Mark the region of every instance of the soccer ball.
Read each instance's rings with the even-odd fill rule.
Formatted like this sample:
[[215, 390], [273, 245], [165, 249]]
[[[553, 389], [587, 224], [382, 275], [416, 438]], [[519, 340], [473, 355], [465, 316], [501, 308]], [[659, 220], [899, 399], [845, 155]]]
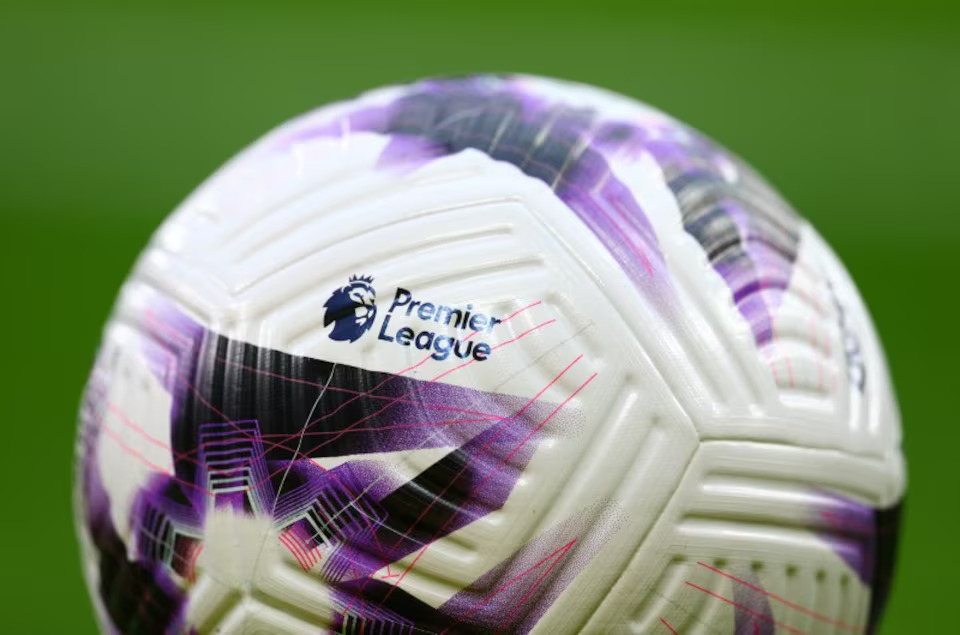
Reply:
[[899, 417], [882, 351], [855, 285], [824, 241], [750, 167], [703, 135], [638, 102], [594, 88], [524, 75], [436, 79], [384, 89], [309, 113], [268, 134], [208, 180], [163, 224], [122, 289], [85, 392], [78, 443], [76, 511], [85, 571], [101, 630], [110, 633], [701, 633], [858, 633], [874, 631], [890, 586], [905, 477]]

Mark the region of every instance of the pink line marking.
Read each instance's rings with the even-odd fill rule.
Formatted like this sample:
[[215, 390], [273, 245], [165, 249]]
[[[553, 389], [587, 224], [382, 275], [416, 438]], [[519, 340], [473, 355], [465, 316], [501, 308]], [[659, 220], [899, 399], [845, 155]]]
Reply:
[[[634, 246], [633, 241], [628, 239], [621, 229], [619, 224], [613, 221], [618, 231], [631, 246], [634, 252], [640, 255], [644, 266], [648, 274], [652, 276], [653, 270], [646, 253], [645, 249]], [[609, 199], [603, 198], [603, 200], [608, 201], [611, 205], [622, 217], [626, 219], [630, 218], [631, 214], [630, 210], [624, 208], [620, 200], [615, 198]], [[631, 228], [639, 234], [641, 232], [635, 228]], [[641, 234], [640, 242], [644, 242]]]
[[[208, 402], [194, 386], [185, 380], [183, 380], [189, 387], [201, 402], [208, 408], [220, 416], [237, 432], [245, 438], [256, 441], [256, 437], [239, 427], [234, 420]], [[334, 475], [337, 482], [350, 496], [355, 498], [356, 495], [338, 476]], [[305, 459], [310, 461], [329, 475], [330, 471], [323, 467], [320, 463], [301, 452], [299, 455]], [[250, 486], [252, 490], [264, 483], [283, 470], [277, 470], [260, 481]], [[209, 495], [213, 495], [213, 493], [198, 487], [181, 479], [175, 479], [181, 483], [199, 489]], [[374, 528], [372, 524], [365, 514], [360, 515], [364, 520], [370, 529]], [[377, 541], [381, 556], [386, 557], [378, 540]], [[282, 447], [281, 444], [266, 442], [265, 443], [275, 447]]]
[[172, 451], [171, 446], [147, 433], [145, 429], [135, 423], [113, 403], [111, 402], [107, 404], [107, 409], [117, 416], [128, 426], [145, 438], [152, 444], [165, 450], [171, 451], [175, 456], [177, 453]]
[[798, 611], [823, 622], [842, 629], [858, 632], [862, 632], [862, 627], [834, 619], [790, 601], [776, 594], [767, 591], [761, 587], [755, 585], [715, 567], [699, 561], [697, 564], [711, 571], [734, 581], [781, 603], [790, 608]]
[[204, 548], [204, 544], [198, 541], [192, 551], [188, 565], [187, 578], [190, 582], [196, 582], [196, 569], [199, 558]]
[[493, 347], [492, 350], [495, 350], [510, 343], [514, 342], [539, 329], [556, 322], [556, 319], [550, 319], [531, 328], [519, 334], [513, 338], [500, 343]]
[[[311, 422], [302, 429], [305, 430], [314, 425], [321, 420], [334, 414], [344, 407], [362, 396], [369, 396], [381, 387], [405, 373], [416, 368], [426, 362], [431, 357], [427, 356], [421, 362], [402, 370], [398, 374], [389, 376], [368, 391], [359, 393], [344, 402], [325, 416]], [[232, 419], [208, 402], [196, 387], [187, 380], [180, 378], [184, 382], [202, 404], [222, 418], [228, 423], [233, 424]], [[283, 438], [278, 442], [270, 444], [270, 447], [284, 448], [282, 441], [288, 441], [298, 438], [302, 431], [298, 431]], [[252, 440], [252, 436], [234, 426], [239, 433]], [[199, 447], [188, 452], [189, 455], [199, 451]], [[306, 453], [300, 452], [302, 458], [309, 458]]]
[[528, 601], [530, 597], [540, 586], [546, 578], [563, 559], [569, 552], [575, 541], [570, 541], [562, 553], [557, 556], [551, 564], [527, 591], [507, 617], [501, 623], [501, 628], [505, 626], [509, 623], [524, 604]]
[[555, 550], [527, 569], [509, 580], [508, 582], [495, 589], [491, 597], [507, 589], [524, 576], [538, 568], [543, 564], [558, 554], [561, 556], [567, 553], [577, 541], [577, 539], [573, 539]]
[[287, 535], [287, 532], [281, 532], [278, 538], [288, 549], [294, 556], [301, 568], [308, 572], [312, 566], [307, 554], [297, 542], [297, 540]]
[[[531, 572], [537, 569], [543, 564], [548, 561], [555, 558], [559, 553], [562, 558], [578, 540], [574, 539], [566, 544], [559, 547], [536, 563], [522, 572], [513, 577], [504, 584], [488, 593], [474, 608], [454, 622], [455, 625], [467, 620], [489, 602], [493, 598], [510, 587]], [[440, 635], [444, 635], [453, 625], [440, 632]]]
[[[182, 382], [192, 391], [199, 401], [203, 403], [207, 408], [216, 413], [226, 421], [224, 422], [228, 424], [245, 439], [255, 440], [257, 438], [239, 427], [233, 419], [222, 412], [207, 401], [196, 387], [192, 385], [189, 381], [182, 377], [178, 376], [177, 379]], [[143, 461], [156, 471], [167, 474], [173, 478], [179, 483], [188, 487], [196, 489], [204, 493], [209, 496], [213, 496], [214, 493], [205, 489], [195, 485], [166, 472], [148, 461], [132, 448], [128, 448], [118, 437], [112, 435], [122, 448], [129, 452]], [[160, 323], [151, 312], [147, 311], [147, 315], [148, 321], [152, 321], [153, 325], [169, 332], [169, 328], [164, 324]], [[311, 461], [326, 473], [330, 472], [317, 462], [301, 452], [299, 456]], [[186, 453], [178, 453], [184, 460], [188, 460], [187, 455], [192, 454], [199, 451], [203, 444], [200, 444], [198, 447]], [[335, 479], [344, 489], [350, 496], [355, 497], [355, 494], [337, 477]], [[386, 556], [380, 543], [379, 539], [376, 539], [376, 535], [374, 534], [379, 550], [380, 556], [386, 559]], [[253, 484], [251, 488], [254, 488], [267, 481], [275, 475], [268, 475], [268, 476], [259, 483]], [[264, 442], [272, 447], [282, 447], [282, 444], [276, 443]], [[366, 515], [362, 515], [369, 528], [373, 527]], [[101, 427], [109, 433], [113, 432], [102, 422]], [[384, 383], [393, 377], [385, 380], [372, 389], [375, 390]], [[294, 553], [297, 558], [299, 563], [304, 566], [303, 561]], [[290, 438], [296, 438], [297, 434], [293, 434]], [[419, 363], [422, 364], [429, 356]], [[198, 463], [195, 460], [191, 462]], [[305, 570], [309, 570], [308, 566]], [[410, 369], [405, 369], [405, 371]]]
[[[473, 419], [452, 419], [436, 422], [429, 422], [413, 424], [395, 424], [383, 426], [358, 428], [350, 430], [352, 432], [360, 432], [381, 431], [395, 429], [417, 428], [428, 427], [445, 427], [462, 424], [488, 423], [504, 419], [504, 417], [496, 416], [492, 417]], [[306, 433], [305, 432], [304, 437], [317, 436], [328, 436], [336, 433], [339, 431], [315, 431]], [[278, 436], [287, 436], [283, 433], [277, 434], [261, 435], [262, 438], [270, 438]]]
[[504, 322], [514, 317], [520, 313], [537, 306], [543, 303], [541, 299], [530, 304], [515, 311], [504, 318], [500, 322]]
[[[576, 191], [597, 203], [596, 207], [610, 225], [634, 254], [640, 258], [648, 274], [652, 276], [652, 268], [644, 247], [647, 242], [644, 238], [642, 229], [635, 226], [629, 222], [630, 216], [629, 210], [623, 210], [616, 199], [611, 199], [604, 195], [602, 190], [613, 173], [609, 171], [598, 183], [587, 189], [568, 182], [564, 184], [570, 189]], [[622, 222], [614, 218], [607, 207], [612, 207], [624, 218]], [[625, 231], [624, 226], [631, 232], [637, 234], [637, 241], [628, 236]]]
[[[362, 396], [370, 396], [374, 392], [387, 383], [406, 373], [419, 367], [431, 359], [431, 355], [427, 355], [419, 362], [409, 367], [402, 370], [398, 373], [386, 378], [368, 391], [356, 395], [342, 404], [333, 411], [320, 418], [309, 423], [307, 427], [314, 425], [319, 421], [333, 414], [353, 401]], [[216, 413], [235, 429], [240, 435], [251, 440], [255, 440], [255, 437], [239, 427], [231, 418], [212, 405], [209, 401], [205, 399], [198, 389], [183, 377], [178, 377], [179, 380], [184, 382], [200, 402], [210, 410]], [[182, 342], [191, 343], [181, 334], [173, 331], [159, 320], [148, 309], [146, 313], [147, 320], [153, 326], [173, 335]], [[333, 440], [333, 438], [312, 449], [305, 452], [294, 453], [294, 456], [300, 456], [311, 461], [326, 472], [330, 472], [316, 461], [309, 457], [307, 453], [312, 452]], [[518, 310], [504, 318], [501, 322], [502, 323], [529, 309], [539, 305], [543, 301], [536, 301]], [[283, 443], [275, 443], [263, 440], [261, 436], [261, 442], [270, 447], [283, 447]], [[263, 482], [270, 479], [282, 470], [279, 470], [273, 474], [268, 475], [261, 483], [254, 484], [253, 487], [259, 486]], [[299, 437], [303, 430], [288, 436], [285, 440], [291, 440]], [[391, 398], [390, 403], [375, 414], [378, 414], [401, 398]], [[367, 417], [356, 422], [340, 433], [345, 433], [349, 429], [354, 427], [369, 417]], [[387, 560], [382, 547], [377, 539], [380, 550], [380, 556]], [[200, 447], [198, 447], [184, 454], [193, 454], [200, 451]], [[465, 341], [476, 334], [480, 331], [475, 331], [463, 339]], [[194, 485], [178, 479], [180, 482], [192, 487], [197, 487]], [[439, 377], [449, 373], [444, 373], [431, 381], [436, 381]], [[350, 493], [350, 491], [342, 482], [346, 492]], [[371, 527], [369, 519], [365, 518], [366, 523]], [[400, 576], [399, 582], [409, 569]], [[356, 597], [356, 595], [351, 601], [351, 606]], [[530, 405], [529, 402], [525, 408]]]
[[[362, 396], [369, 396], [384, 385], [402, 375], [422, 365], [431, 359], [431, 355], [427, 355], [419, 362], [400, 371], [396, 374], [386, 378], [368, 391], [358, 393], [343, 403], [331, 412], [309, 423], [304, 429], [305, 430], [327, 417], [331, 416], [344, 407]], [[320, 466], [318, 462], [310, 458], [309, 454], [342, 436], [370, 417], [378, 415], [402, 398], [402, 397], [388, 398], [389, 403], [377, 412], [354, 423], [342, 430], [335, 432], [336, 436], [317, 446], [293, 455], [312, 461], [316, 465]], [[180, 379], [206, 407], [220, 416], [245, 438], [254, 439], [249, 433], [241, 429], [224, 413], [220, 411], [207, 401], [196, 387], [184, 378]], [[299, 437], [302, 431], [287, 436], [276, 442], [262, 441], [266, 447], [287, 449], [282, 443]], [[147, 311], [146, 315], [151, 324], [170, 333], [170, 328], [156, 319], [151, 312]], [[529, 309], [539, 305], [543, 301], [537, 301], [515, 311], [501, 321], [504, 322]], [[190, 455], [199, 452], [202, 445], [178, 456], [185, 459]], [[257, 486], [273, 477], [286, 468], [281, 468], [269, 475], [260, 483], [253, 484]], [[473, 331], [464, 341], [480, 332]], [[177, 336], [182, 338], [182, 334], [174, 332]], [[406, 394], [414, 394], [414, 390]]]
[[658, 618], [662, 624], [674, 635], [678, 635], [678, 632], [662, 617]]
[[[507, 457], [501, 459], [489, 467], [483, 477], [473, 489], [473, 491], [484, 485], [491, 476], [495, 468], [504, 463], [518, 452], [524, 444], [530, 440], [535, 432], [542, 428], [550, 419], [596, 377], [596, 372], [585, 381], [566, 399], [551, 412], [537, 428], [520, 441]], [[443, 530], [459, 515], [459, 510], [449, 518], [406, 569], [396, 584], [398, 585], [428, 548], [432, 545]], [[518, 414], [522, 412], [533, 403], [569, 369], [583, 357], [582, 353], [566, 367], [532, 399]], [[401, 539], [395, 544], [394, 549], [405, 538], [416, 524], [443, 495], [451, 485], [449, 483], [434, 499], [414, 522]], [[502, 432], [491, 439], [482, 450], [487, 450], [499, 437]], [[451, 484], [467, 470], [465, 465], [456, 476], [451, 480]], [[384, 601], [389, 597], [393, 588], [384, 595]]]
[[300, 379], [238, 363], [222, 358], [217, 358], [218, 362], [258, 374], [284, 380], [290, 383], [322, 388], [326, 387], [327, 392], [341, 392], [358, 396], [364, 396], [374, 399], [388, 400], [392, 402], [408, 403], [420, 406], [425, 406], [436, 409], [447, 410], [460, 413], [500, 418], [492, 413], [456, 408], [448, 405], [431, 402], [370, 394], [370, 391], [365, 392], [343, 387], [331, 385], [304, 379]]
[[[595, 372], [586, 380], [569, 396], [550, 413], [535, 429], [531, 431], [503, 461], [505, 462], [513, 457], [527, 441], [531, 439], [535, 433], [539, 431], [544, 425], [564, 407], [584, 388], [599, 374]], [[579, 360], [582, 355], [576, 359]]]
[[[356, 393], [354, 397], [341, 404], [333, 411], [310, 423], [308, 427], [333, 414], [361, 396], [373, 396], [372, 393], [390, 381], [405, 373], [417, 368], [431, 359], [431, 355], [427, 355], [419, 362], [400, 371], [396, 374], [386, 378], [368, 391]], [[250, 440], [256, 440], [248, 432], [239, 428], [231, 418], [208, 402], [196, 387], [184, 378], [179, 378], [194, 394], [203, 405], [221, 417], [241, 435]], [[184, 342], [188, 341], [180, 333], [173, 331], [165, 324], [159, 321], [148, 309], [146, 315], [151, 325], [175, 336]], [[263, 441], [266, 446], [274, 448], [284, 448], [282, 441], [288, 441], [299, 437], [301, 433], [297, 432], [287, 436], [279, 442]], [[538, 306], [543, 301], [537, 301], [516, 311], [504, 318], [503, 323], [526, 310]], [[308, 453], [314, 451], [333, 440], [332, 439], [304, 452], [300, 452], [298, 456], [311, 461], [318, 466], [322, 468], [318, 463], [309, 457]], [[187, 452], [177, 454], [184, 459], [200, 450], [203, 444]], [[393, 397], [387, 399], [391, 402], [375, 414], [382, 412], [391, 405], [403, 397]], [[336, 431], [340, 436], [366, 419], [359, 420], [344, 430]], [[276, 472], [254, 486], [261, 484], [282, 470]], [[466, 340], [480, 332], [474, 331], [463, 340]]]
[[[368, 392], [359, 394], [343, 403], [332, 411], [310, 422], [304, 429], [308, 429], [323, 420], [335, 414], [341, 409], [361, 396], [371, 394], [382, 386], [402, 375], [422, 365], [431, 359], [432, 354], [428, 354], [420, 362], [386, 378]], [[416, 394], [416, 390], [412, 390], [399, 397], [387, 398], [388, 403], [380, 409], [346, 427], [330, 439], [306, 451], [306, 455], [312, 453], [329, 443], [333, 442], [364, 421], [380, 414], [406, 396]], [[539, 301], [517, 311], [501, 321], [505, 322], [527, 308], [539, 305]], [[446, 374], [466, 365], [466, 363], [438, 376], [427, 383], [433, 383]], [[466, 341], [479, 333], [479, 331], [474, 331], [462, 340]], [[298, 438], [299, 432], [290, 436], [287, 440]]]
[[[126, 425], [139, 433], [151, 443], [170, 452], [177, 458], [195, 465], [199, 465], [199, 461], [190, 457], [187, 452], [179, 452], [151, 435], [133, 421], [112, 402], [106, 405], [109, 410], [123, 421]], [[406, 428], [430, 427], [434, 426], [440, 427], [464, 424], [486, 423], [497, 420], [501, 420], [505, 418], [497, 415], [491, 415], [490, 417], [477, 419], [453, 419], [437, 422], [429, 422], [417, 424], [397, 424], [375, 427], [367, 427], [351, 430], [353, 432], [364, 432]], [[304, 434], [307, 436], [323, 436], [337, 433], [339, 431], [318, 431]], [[264, 441], [265, 445], [272, 447], [282, 447], [282, 444]], [[288, 436], [281, 433], [277, 435], [261, 435], [261, 439], [278, 436]], [[197, 447], [201, 449], [213, 444], [211, 443], [201, 443]], [[253, 440], [252, 436], [245, 434], [245, 438]], [[301, 452], [301, 458], [309, 458]]]
[[106, 432], [109, 437], [113, 439], [122, 450], [139, 460], [144, 464], [159, 473], [172, 477], [173, 473], [165, 468], [158, 465], [149, 460], [145, 456], [135, 449], [128, 446], [124, 440], [114, 431], [105, 425], [101, 425], [101, 429]]
[[150, 309], [146, 307], [144, 314], [150, 324], [159, 328], [160, 331], [165, 334], [171, 339], [184, 345], [189, 345], [193, 343], [191, 339], [182, 333], [170, 327], [165, 323]]
[[[199, 466], [199, 461], [188, 456], [189, 452], [178, 452], [168, 445], [154, 438], [134, 422], [114, 404], [110, 403], [107, 408], [121, 419], [124, 423], [145, 437], [152, 443], [169, 451], [174, 457], [193, 464]], [[176, 481], [184, 485], [198, 490], [209, 496], [213, 496], [213, 492], [175, 477]], [[245, 439], [254, 440], [254, 437], [235, 425], [231, 426]], [[325, 468], [315, 460], [301, 453], [301, 457], [312, 462], [326, 472]], [[196, 449], [202, 449], [215, 444], [215, 442], [199, 443]], [[153, 468], [160, 472], [172, 475], [156, 466], [148, 464]], [[279, 444], [267, 442], [264, 444], [273, 447], [283, 447]], [[262, 484], [265, 480], [252, 484], [256, 486]], [[108, 429], [105, 424], [101, 424], [103, 428]], [[231, 425], [236, 422], [228, 421]]]
[[767, 616], [735, 602], [719, 594], [715, 593], [686, 580], [685, 585], [692, 587], [738, 608], [757, 618], [780, 627], [792, 633], [799, 635], [805, 635], [805, 632], [775, 620]]
[[[542, 327], [546, 326], [555, 322], [557, 320], [549, 320], [530, 329], [511, 339], [494, 346], [491, 350], [495, 350], [501, 347], [514, 342]], [[448, 370], [435, 377], [432, 381], [436, 381], [445, 376], [451, 373], [476, 363], [476, 360], [472, 359], [471, 360]]]
[[[388, 403], [378, 410], [366, 416], [359, 419], [347, 427], [335, 432], [332, 437], [300, 453], [306, 456], [315, 452], [326, 445], [333, 442], [357, 427], [363, 422], [379, 415], [396, 403], [398, 398], [391, 398]], [[308, 429], [320, 421], [331, 416], [351, 402], [359, 397], [359, 395], [348, 400], [332, 411], [309, 423], [304, 429]], [[444, 372], [430, 380], [426, 383], [434, 383], [440, 378], [468, 364], [464, 364]], [[371, 392], [391, 380], [399, 376], [399, 374], [387, 378], [371, 390]], [[410, 368], [414, 368], [421, 365], [432, 358], [428, 354], [425, 358]], [[279, 468], [273, 473], [267, 476], [268, 480], [286, 468]], [[474, 331], [463, 340], [465, 341], [480, 332]], [[417, 393], [416, 388], [400, 398]], [[519, 310], [502, 320], [504, 321], [518, 314]], [[300, 434], [295, 434], [285, 440], [296, 438]], [[538, 302], [529, 306], [537, 306]], [[405, 369], [402, 373], [410, 369]], [[529, 402], [525, 408], [530, 405]]]
[[[380, 604], [386, 601], [403, 579], [416, 564], [426, 550], [460, 513], [456, 512], [449, 517], [422, 549], [418, 553], [412, 562], [408, 565], [392, 588], [385, 594]], [[406, 538], [419, 521], [446, 492], [459, 477], [469, 468], [465, 465], [435, 497], [427, 507], [423, 510], [418, 518], [411, 523], [409, 528], [394, 545], [394, 549]], [[534, 403], [574, 365], [583, 357], [582, 353], [563, 369], [516, 413], [515, 417], [521, 414]], [[352, 607], [369, 580], [369, 577], [353, 595], [350, 602], [344, 610], [345, 614]], [[481, 487], [491, 475], [496, 464], [492, 464], [483, 477], [473, 489]], [[486, 450], [502, 435], [504, 430], [502, 429], [480, 450]]]
[[[385, 384], [399, 376], [417, 368], [427, 362], [431, 357], [431, 355], [427, 355], [420, 362], [400, 371], [399, 373], [386, 378], [376, 386], [365, 392], [356, 395], [342, 404], [332, 412], [326, 414], [322, 417], [308, 423], [307, 428], [314, 425], [325, 418], [334, 414], [339, 410], [356, 399], [362, 396], [369, 396]], [[220, 411], [204, 398], [200, 391], [181, 376], [180, 380], [184, 381], [200, 402], [204, 404], [207, 408], [216, 413], [223, 418], [241, 435], [252, 440], [254, 437], [237, 426], [233, 420], [224, 413]], [[339, 435], [322, 443], [318, 446], [306, 452], [296, 453], [305, 458], [310, 460], [323, 469], [317, 462], [312, 460], [308, 455], [324, 445], [331, 442], [340, 436], [356, 426], [363, 421], [370, 417], [365, 417], [345, 429], [341, 431]], [[551, 418], [558, 412], [560, 407], [564, 405], [580, 390], [596, 376], [596, 374], [594, 374], [569, 398], [549, 415], [545, 421], [538, 426], [538, 430], [540, 428]], [[502, 322], [505, 322], [522, 312], [526, 310], [534, 307], [542, 303], [542, 301], [537, 301], [516, 311], [503, 319]], [[148, 319], [153, 322], [155, 326], [158, 326], [167, 331], [170, 332], [167, 326], [161, 323], [148, 311]], [[409, 571], [426, 549], [425, 547], [410, 566], [398, 578], [397, 585]], [[536, 329], [553, 322], [549, 321], [525, 332], [510, 341], [515, 341], [521, 337], [531, 332]], [[389, 398], [390, 403], [375, 414], [382, 412], [403, 397], [398, 398]], [[266, 445], [273, 447], [283, 447], [283, 443], [274, 443], [261, 439], [261, 441]], [[541, 391], [538, 395], [520, 410], [515, 416], [520, 414], [536, 400], [543, 391]], [[290, 435], [283, 440], [290, 440], [298, 437], [304, 432], [302, 430], [298, 432]], [[520, 448], [532, 435], [529, 435], [510, 455], [513, 456]], [[430, 381], [435, 381], [441, 377], [452, 371], [447, 371]], [[475, 331], [463, 339], [465, 340], [477, 334], [479, 331]], [[452, 370], [456, 370], [470, 364], [464, 364]], [[181, 341], [187, 341], [182, 336], [182, 334], [177, 334], [181, 339]], [[357, 599], [355, 595], [351, 601], [351, 605]], [[190, 452], [191, 454], [200, 450], [196, 448]], [[271, 478], [276, 474], [268, 475], [267, 479]], [[559, 377], [559, 376], [547, 386], [555, 382]], [[581, 355], [571, 365], [580, 359]], [[382, 551], [381, 552], [381, 556], [385, 556]], [[348, 606], [345, 610], [349, 610], [350, 606]], [[431, 505], [436, 502], [435, 498]], [[401, 541], [406, 537], [406, 533], [403, 539], [401, 537]], [[260, 483], [258, 483], [253, 486], [260, 485]], [[415, 391], [411, 391], [412, 395]], [[367, 519], [368, 525], [369, 523], [369, 519]], [[442, 496], [443, 492], [439, 495]], [[388, 591], [387, 598], [389, 595]], [[411, 528], [412, 531], [413, 524]], [[452, 521], [453, 517], [450, 520]]]
[[[519, 410], [515, 416], [519, 416], [529, 407], [538, 400], [540, 396], [561, 378], [564, 374], [584, 356], [581, 354], [570, 363]], [[412, 529], [429, 511], [434, 503], [445, 494], [450, 485], [449, 483], [421, 513], [414, 521], [411, 526], [403, 536], [395, 543], [394, 547], [397, 547], [406, 538]], [[491, 446], [503, 433], [503, 429], [481, 449], [485, 450]], [[468, 466], [464, 466], [452, 480], [451, 478], [451, 483], [461, 476], [466, 470]], [[492, 467], [488, 472], [492, 471]], [[480, 483], [485, 483], [485, 480]]]
[[[317, 423], [335, 414], [341, 409], [361, 396], [368, 396], [385, 384], [408, 372], [417, 368], [432, 359], [432, 354], [428, 354], [419, 362], [385, 379], [369, 391], [359, 394], [343, 403], [332, 411], [310, 422], [305, 429], [309, 429]], [[340, 432], [344, 433], [366, 419], [381, 413], [404, 397], [405, 396], [388, 398], [389, 403], [380, 410], [365, 418], [359, 420]], [[506, 322], [520, 313], [539, 304], [543, 301], [537, 301], [518, 310], [501, 320], [501, 324]], [[308, 453], [313, 452], [339, 437], [335, 437], [309, 450]], [[463, 364], [434, 378], [428, 383], [432, 383], [446, 374], [468, 364]], [[480, 333], [480, 331], [475, 330], [462, 340], [466, 341]], [[290, 439], [297, 438], [299, 433], [290, 435]], [[415, 394], [415, 390], [406, 394]]]

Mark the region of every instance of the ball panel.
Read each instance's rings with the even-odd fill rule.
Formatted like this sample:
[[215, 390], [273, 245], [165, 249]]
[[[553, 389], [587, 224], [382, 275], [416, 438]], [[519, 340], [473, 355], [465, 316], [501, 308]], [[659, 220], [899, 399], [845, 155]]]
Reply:
[[257, 142], [195, 192], [161, 229], [121, 296], [85, 401], [79, 448], [78, 511], [91, 584], [105, 629], [299, 631], [312, 625], [339, 632], [623, 631], [740, 632], [871, 630], [881, 605], [890, 559], [886, 508], [903, 494], [898, 420], [879, 346], [853, 285], [819, 238], [744, 164], [709, 140], [656, 111], [594, 89], [531, 77], [432, 81], [379, 92], [306, 115]]

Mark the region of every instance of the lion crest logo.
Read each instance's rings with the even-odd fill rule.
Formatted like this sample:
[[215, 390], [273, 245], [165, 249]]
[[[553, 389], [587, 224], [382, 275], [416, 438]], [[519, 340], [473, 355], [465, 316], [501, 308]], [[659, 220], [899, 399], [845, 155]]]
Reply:
[[350, 277], [346, 285], [334, 291], [325, 304], [324, 326], [334, 323], [334, 327], [328, 336], [333, 340], [354, 342], [372, 327], [376, 315], [375, 294], [372, 276], [354, 276]]

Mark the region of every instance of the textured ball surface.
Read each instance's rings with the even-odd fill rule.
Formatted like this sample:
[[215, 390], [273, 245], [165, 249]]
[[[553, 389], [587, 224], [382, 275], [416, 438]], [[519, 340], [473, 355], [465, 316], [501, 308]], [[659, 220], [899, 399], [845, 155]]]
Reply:
[[899, 417], [881, 348], [853, 282], [819, 235], [743, 162], [702, 135], [643, 104], [593, 88], [532, 77], [481, 76], [427, 81], [378, 91], [307, 114], [268, 134], [206, 182], [162, 226], [123, 287], [84, 395], [78, 444], [76, 511], [86, 575], [102, 630], [111, 633], [706, 633], [860, 633], [874, 630], [891, 581], [904, 479]]

